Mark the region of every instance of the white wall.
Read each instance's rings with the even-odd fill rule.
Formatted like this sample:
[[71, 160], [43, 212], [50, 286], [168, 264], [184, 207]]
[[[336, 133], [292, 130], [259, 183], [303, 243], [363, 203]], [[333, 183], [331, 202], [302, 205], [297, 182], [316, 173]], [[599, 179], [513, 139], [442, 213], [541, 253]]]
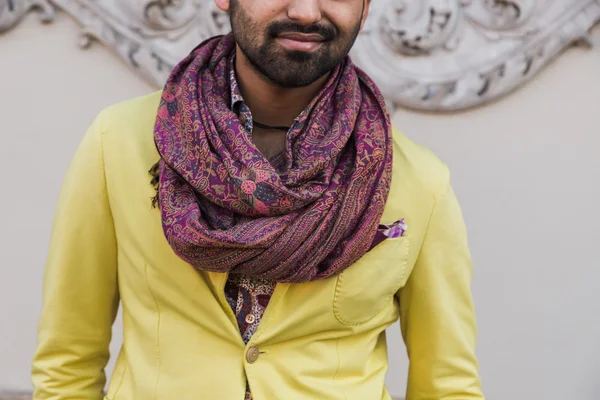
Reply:
[[[490, 400], [564, 400], [596, 400], [600, 398], [600, 271], [596, 243], [600, 241], [600, 156], [600, 48], [589, 51], [574, 48], [530, 84], [504, 100], [470, 112], [447, 115], [431, 115], [400, 111], [395, 117], [395, 124], [417, 141], [428, 146], [450, 165], [469, 228], [475, 266], [474, 293], [478, 314], [480, 338], [479, 353], [486, 394]], [[148, 92], [150, 88], [99, 45], [85, 52], [77, 49], [77, 26], [62, 15], [54, 25], [42, 26], [32, 17], [0, 41], [0, 169], [3, 173], [0, 194], [0, 208], [3, 212], [0, 228], [0, 388], [28, 389], [30, 361], [35, 345], [35, 331], [41, 303], [40, 287], [54, 208], [63, 175], [80, 138], [96, 113], [103, 107], [120, 100]], [[397, 326], [389, 334], [391, 361], [389, 385], [393, 394], [402, 395], [405, 385], [406, 359]]]

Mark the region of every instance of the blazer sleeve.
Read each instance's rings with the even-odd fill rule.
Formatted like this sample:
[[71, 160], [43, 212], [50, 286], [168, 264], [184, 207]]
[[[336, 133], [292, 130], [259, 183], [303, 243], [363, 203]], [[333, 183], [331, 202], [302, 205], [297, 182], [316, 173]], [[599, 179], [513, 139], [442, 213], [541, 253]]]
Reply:
[[484, 400], [475, 353], [476, 339], [476, 322], [471, 290], [472, 265], [467, 240], [467, 234], [461, 210], [449, 181], [449, 174], [446, 169], [446, 179], [434, 206], [424, 240], [414, 268], [405, 286], [397, 294], [401, 312], [401, 330], [409, 358], [409, 373], [406, 400]]
[[87, 131], [69, 167], [60, 195], [55, 215], [43, 286], [43, 306], [38, 331], [38, 343], [33, 362], [32, 377], [34, 388], [34, 400], [90, 399], [102, 399], [106, 379], [104, 369], [109, 358], [109, 345], [112, 325], [116, 316], [119, 300], [117, 284], [117, 245], [106, 185], [103, 158], [101, 121], [99, 116]]

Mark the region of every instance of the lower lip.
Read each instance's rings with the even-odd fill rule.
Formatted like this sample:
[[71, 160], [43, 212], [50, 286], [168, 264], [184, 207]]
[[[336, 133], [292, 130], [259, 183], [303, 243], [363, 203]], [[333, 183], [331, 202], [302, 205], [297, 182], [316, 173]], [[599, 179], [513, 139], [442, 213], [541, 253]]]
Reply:
[[322, 43], [317, 41], [299, 41], [291, 39], [285, 38], [279, 37], [281, 38], [277, 38], [280, 44], [281, 44], [288, 49], [294, 51], [307, 52], [311, 52], [318, 48]]

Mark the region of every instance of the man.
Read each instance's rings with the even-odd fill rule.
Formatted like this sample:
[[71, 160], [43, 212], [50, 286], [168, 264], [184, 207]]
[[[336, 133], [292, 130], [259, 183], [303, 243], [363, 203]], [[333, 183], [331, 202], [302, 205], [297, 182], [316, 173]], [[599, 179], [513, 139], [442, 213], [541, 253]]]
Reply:
[[471, 266], [463, 220], [444, 165], [430, 153], [392, 130], [389, 116], [377, 86], [346, 57], [366, 19], [370, 0], [216, 0], [221, 10], [230, 11], [233, 34], [204, 41], [175, 68], [161, 92], [104, 109], [89, 129], [69, 169], [58, 205], [44, 286], [44, 305], [33, 369], [36, 399], [102, 399], [110, 335], [119, 302], [123, 304], [124, 340], [105, 399], [164, 399], [265, 400], [284, 399], [354, 400], [391, 399], [383, 383], [387, 368], [385, 329], [399, 319], [410, 359], [407, 400], [483, 399], [474, 351], [476, 331], [470, 287]]

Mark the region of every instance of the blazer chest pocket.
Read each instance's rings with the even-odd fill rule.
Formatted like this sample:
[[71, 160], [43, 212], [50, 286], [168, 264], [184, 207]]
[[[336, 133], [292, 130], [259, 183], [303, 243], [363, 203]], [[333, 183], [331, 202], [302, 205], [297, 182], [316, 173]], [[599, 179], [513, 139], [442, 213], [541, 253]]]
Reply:
[[384, 309], [386, 305], [400, 288], [404, 285], [407, 277], [407, 267], [409, 251], [409, 237], [405, 236], [395, 239], [387, 239], [371, 250], [355, 263], [338, 275], [335, 289], [333, 305], [334, 314], [338, 321], [345, 325], [358, 325], [368, 322]]

